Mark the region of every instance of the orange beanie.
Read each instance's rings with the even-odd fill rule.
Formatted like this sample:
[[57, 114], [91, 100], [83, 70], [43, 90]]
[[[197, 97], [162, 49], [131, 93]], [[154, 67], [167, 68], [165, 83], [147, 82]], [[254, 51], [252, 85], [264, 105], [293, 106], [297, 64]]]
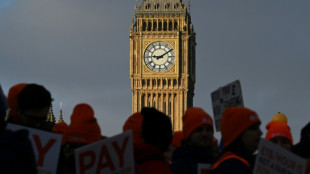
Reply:
[[128, 118], [123, 126], [123, 131], [132, 130], [133, 134], [133, 141], [135, 144], [139, 144], [143, 142], [144, 142], [142, 136], [142, 129], [143, 115], [141, 113], [137, 112], [138, 113], [135, 113]]
[[64, 122], [59, 122], [61, 123], [58, 123], [54, 125], [52, 131], [53, 129], [53, 132], [62, 134], [67, 130], [69, 126]]
[[202, 125], [211, 125], [213, 129], [213, 120], [210, 115], [203, 110], [204, 109], [198, 108], [193, 107], [188, 109], [187, 109], [182, 119], [183, 119], [183, 134], [185, 139], [187, 139], [193, 131], [197, 128]]
[[95, 142], [101, 139], [101, 133], [100, 128], [95, 117], [94, 116], [94, 112], [92, 108], [87, 104], [79, 104], [77, 105], [76, 105], [71, 116], [71, 122], [66, 132], [66, 140], [67, 142], [78, 143], [83, 143], [87, 144]]
[[17, 112], [18, 100], [18, 96], [20, 93], [28, 84], [24, 83], [19, 83], [21, 84], [17, 84], [13, 86], [9, 89], [8, 96], [8, 100], [9, 108], [11, 109], [10, 113], [11, 111], [11, 115], [13, 118], [13, 122], [15, 123], [19, 123], [19, 118]]
[[293, 145], [293, 139], [291, 133], [290, 128], [285, 122], [281, 122], [271, 121], [266, 126], [267, 131], [266, 136], [266, 140], [270, 140], [277, 137], [282, 137], [287, 138], [290, 142], [291, 145]]
[[178, 132], [174, 132], [173, 137], [171, 144], [176, 147], [180, 147], [181, 145], [181, 143], [183, 139], [184, 138], [183, 133], [182, 131], [176, 131]]
[[261, 122], [257, 114], [253, 111], [244, 107], [230, 107], [225, 109], [221, 119], [220, 128], [222, 136], [222, 139], [224, 143], [224, 147], [226, 147], [229, 145], [240, 135], [248, 128], [254, 124], [256, 123], [260, 123]]

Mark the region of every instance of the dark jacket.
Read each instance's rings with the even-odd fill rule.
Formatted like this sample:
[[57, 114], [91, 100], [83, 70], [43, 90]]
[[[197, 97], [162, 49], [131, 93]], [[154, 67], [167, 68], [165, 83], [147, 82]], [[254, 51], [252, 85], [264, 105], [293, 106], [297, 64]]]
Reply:
[[205, 164], [211, 164], [214, 162], [213, 157], [213, 152], [210, 150], [198, 150], [192, 149], [188, 147], [183, 143], [181, 147], [178, 148], [173, 152], [172, 157], [172, 162], [171, 167], [173, 174], [197, 174], [198, 170], [198, 164], [202, 163]]
[[250, 165], [248, 162], [248, 161], [241, 157], [230, 152], [225, 152], [227, 153], [222, 154], [217, 161], [218, 162], [215, 162], [210, 173], [211, 174], [251, 174], [253, 173]]
[[37, 174], [35, 158], [32, 146], [30, 141], [28, 137], [28, 131], [26, 130], [21, 130], [13, 132], [14, 131], [3, 129], [0, 133], [0, 155], [1, 153], [0, 161], [0, 165], [1, 173], [6, 174]]
[[307, 125], [302, 128], [301, 133], [301, 137], [300, 142], [293, 146], [291, 149], [292, 152], [307, 160], [307, 165], [306, 174], [310, 174], [310, 140], [310, 121]]

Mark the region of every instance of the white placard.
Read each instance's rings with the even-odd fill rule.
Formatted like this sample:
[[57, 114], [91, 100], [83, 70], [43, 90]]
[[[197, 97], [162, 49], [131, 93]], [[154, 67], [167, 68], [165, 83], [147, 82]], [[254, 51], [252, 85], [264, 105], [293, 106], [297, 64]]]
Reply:
[[265, 139], [261, 139], [259, 145], [258, 152], [254, 168], [254, 174], [305, 174], [306, 166], [306, 160], [283, 148]]
[[6, 129], [14, 131], [24, 129], [28, 130], [29, 134], [29, 138], [32, 144], [34, 152], [37, 165], [37, 169], [38, 173], [45, 173], [56, 174], [57, 172], [57, 168], [59, 157], [61, 146], [62, 136], [59, 134], [54, 133], [41, 130], [23, 126], [14, 124], [8, 123]]
[[220, 123], [224, 109], [228, 107], [241, 106], [243, 106], [243, 101], [241, 89], [241, 85], [239, 80], [233, 81], [235, 82], [230, 83], [225, 86], [221, 87], [213, 92], [211, 94], [212, 105], [216, 130], [216, 131], [220, 131]]
[[77, 174], [111, 174], [134, 174], [135, 172], [134, 163], [133, 148], [132, 131], [130, 130], [123, 133], [117, 135], [110, 138], [104, 139], [94, 143], [75, 149], [75, 160], [76, 170]]

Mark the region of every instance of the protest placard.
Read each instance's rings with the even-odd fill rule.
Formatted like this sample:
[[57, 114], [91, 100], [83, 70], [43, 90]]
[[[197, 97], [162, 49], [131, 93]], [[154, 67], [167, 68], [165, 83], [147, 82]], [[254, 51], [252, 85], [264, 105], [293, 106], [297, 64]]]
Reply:
[[261, 139], [259, 145], [258, 152], [254, 168], [254, 174], [304, 174], [306, 169], [306, 160], [281, 147], [276, 144], [273, 143], [264, 139]]
[[220, 131], [220, 123], [222, 115], [223, 112], [225, 108], [229, 107], [238, 106], [243, 106], [243, 101], [241, 89], [241, 85], [239, 80], [237, 80], [224, 86], [219, 88], [213, 92], [211, 93], [212, 105], [216, 130], [216, 131]]
[[61, 145], [62, 136], [58, 134], [41, 130], [23, 126], [14, 124], [8, 123], [7, 128], [9, 130], [15, 131], [19, 130], [24, 129], [28, 130], [29, 134], [29, 138], [32, 144], [37, 164], [37, 167], [38, 173], [43, 173], [56, 174], [57, 172], [57, 168], [59, 157]]
[[198, 166], [197, 174], [209, 174], [211, 170], [212, 164], [206, 163], [198, 163], [197, 168]]
[[135, 174], [134, 166], [133, 145], [132, 135], [132, 131], [130, 130], [123, 133], [117, 135], [110, 138], [104, 139], [99, 141], [79, 148], [75, 150], [75, 160], [76, 170], [77, 174], [111, 174]]

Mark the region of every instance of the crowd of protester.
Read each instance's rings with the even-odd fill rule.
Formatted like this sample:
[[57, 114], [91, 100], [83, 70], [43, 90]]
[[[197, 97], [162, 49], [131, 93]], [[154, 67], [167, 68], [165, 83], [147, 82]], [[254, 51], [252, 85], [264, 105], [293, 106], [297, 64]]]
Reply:
[[[123, 131], [132, 130], [135, 174], [198, 174], [198, 164], [204, 164], [209, 166], [206, 173], [215, 174], [249, 174], [253, 173], [257, 149], [262, 136], [261, 121], [257, 113], [249, 108], [239, 106], [226, 108], [222, 115], [220, 126], [221, 140], [214, 138], [214, 122], [211, 116], [201, 108], [194, 107], [188, 108], [182, 117], [183, 127], [181, 131], [173, 132], [171, 122], [167, 115], [153, 108], [144, 108], [139, 112], [131, 114], [123, 125]], [[37, 173], [35, 158], [31, 144], [26, 130], [12, 131], [6, 129], [7, 123], [11, 123], [56, 133], [62, 135], [61, 151], [58, 164], [57, 173], [62, 174], [74, 174], [76, 169], [74, 158], [74, 150], [78, 148], [98, 141], [107, 138], [101, 134], [100, 128], [95, 117], [94, 111], [88, 103], [77, 103], [73, 110], [70, 123], [61, 122], [56, 124], [49, 122], [47, 118], [52, 101], [51, 93], [43, 85], [21, 83], [10, 87], [7, 98], [0, 87], [0, 131], [1, 173]], [[301, 138], [297, 144], [293, 144], [293, 139], [286, 115], [277, 112], [265, 127], [267, 131], [265, 139], [307, 160], [308, 166], [306, 173], [310, 174], [310, 122], [301, 129]]]

